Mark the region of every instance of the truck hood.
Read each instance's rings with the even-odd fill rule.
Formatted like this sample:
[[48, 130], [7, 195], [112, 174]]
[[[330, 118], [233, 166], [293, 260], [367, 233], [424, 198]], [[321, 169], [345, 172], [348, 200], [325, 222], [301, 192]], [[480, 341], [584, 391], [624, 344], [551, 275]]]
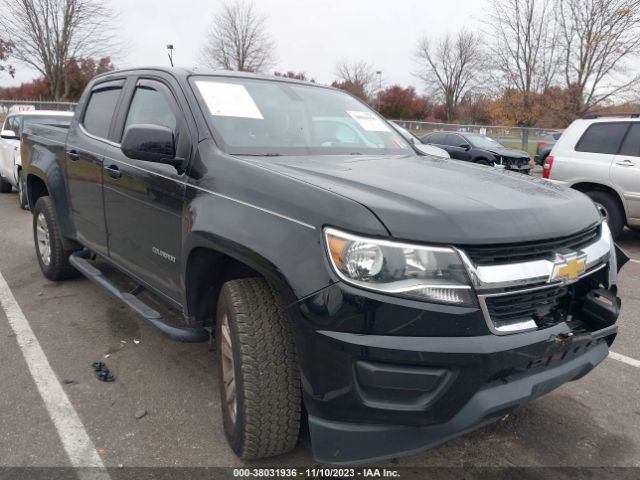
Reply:
[[[600, 222], [600, 215], [591, 200], [582, 193], [525, 175], [454, 160], [431, 157], [405, 156], [316, 156], [292, 157], [284, 156], [266, 159], [244, 158], [262, 167], [289, 176], [351, 199], [365, 206], [377, 216], [393, 237], [408, 240], [448, 244], [488, 244], [518, 242], [567, 236]], [[343, 225], [334, 226], [357, 230], [357, 225], [350, 225], [348, 218]]]

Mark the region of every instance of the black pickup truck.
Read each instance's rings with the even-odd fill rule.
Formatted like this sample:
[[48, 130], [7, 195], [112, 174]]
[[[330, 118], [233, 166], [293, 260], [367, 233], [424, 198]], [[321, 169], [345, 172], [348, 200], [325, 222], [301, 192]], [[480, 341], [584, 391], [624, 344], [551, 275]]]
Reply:
[[[295, 447], [302, 421], [308, 421], [313, 454], [321, 462], [344, 464], [377, 460], [420, 451], [501, 417], [518, 406], [588, 373], [605, 358], [616, 333], [620, 302], [616, 295], [617, 271], [625, 260], [593, 203], [582, 193], [508, 171], [421, 155], [370, 108], [344, 92], [298, 81], [240, 73], [153, 68], [113, 72], [94, 79], [84, 92], [69, 130], [37, 125], [23, 137], [22, 152], [38, 262], [47, 279], [62, 280], [80, 272], [104, 288], [174, 340], [207, 341], [213, 331], [217, 347], [218, 375], [225, 432], [232, 449], [244, 459], [278, 455]], [[184, 324], [172, 323], [136, 296], [143, 288], [184, 313]], [[99, 268], [103, 264], [118, 269], [140, 286], [128, 293]]]

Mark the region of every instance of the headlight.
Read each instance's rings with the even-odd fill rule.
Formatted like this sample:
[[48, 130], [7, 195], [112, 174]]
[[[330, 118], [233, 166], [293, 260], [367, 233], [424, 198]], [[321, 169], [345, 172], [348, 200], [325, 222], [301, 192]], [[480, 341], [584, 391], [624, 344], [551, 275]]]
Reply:
[[331, 264], [339, 277], [346, 282], [359, 287], [384, 293], [440, 303], [475, 306], [475, 297], [466, 271], [458, 254], [452, 248], [422, 246], [362, 237], [341, 232], [332, 228], [325, 228], [325, 242]]

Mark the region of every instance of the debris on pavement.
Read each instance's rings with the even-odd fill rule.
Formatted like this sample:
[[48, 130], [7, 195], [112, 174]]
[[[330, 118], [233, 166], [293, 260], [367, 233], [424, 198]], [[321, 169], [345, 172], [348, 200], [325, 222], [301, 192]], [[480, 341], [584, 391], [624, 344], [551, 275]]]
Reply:
[[63, 379], [63, 384], [67, 385], [71, 384], [75, 384], [76, 383], [75, 380], [71, 379]]
[[115, 381], [115, 377], [111, 374], [108, 367], [102, 362], [95, 362], [91, 365], [93, 367], [97, 377], [100, 381], [107, 382], [111, 382]]
[[134, 344], [138, 345], [136, 344], [140, 344], [140, 340], [133, 339], [135, 340], [133, 340]]
[[146, 416], [148, 412], [146, 410], [142, 409], [135, 412], [135, 417], [136, 419], [140, 419]]

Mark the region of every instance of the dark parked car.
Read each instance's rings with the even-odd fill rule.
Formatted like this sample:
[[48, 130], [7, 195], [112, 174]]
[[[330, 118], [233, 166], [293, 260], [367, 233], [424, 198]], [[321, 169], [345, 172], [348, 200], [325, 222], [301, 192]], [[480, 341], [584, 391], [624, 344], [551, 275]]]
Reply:
[[[94, 78], [84, 91], [69, 129], [38, 125], [23, 137], [23, 156], [37, 261], [48, 280], [61, 280], [81, 272], [173, 340], [206, 341], [215, 333], [220, 402], [225, 434], [236, 455], [248, 459], [278, 455], [296, 447], [301, 423], [308, 420], [312, 449], [318, 461], [343, 464], [390, 458], [427, 448], [500, 418], [516, 407], [584, 375], [605, 359], [616, 335], [620, 301], [615, 295], [619, 262], [609, 230], [593, 202], [582, 193], [525, 176], [443, 158], [421, 156], [372, 109], [343, 91], [293, 80], [235, 72], [212, 72], [165, 68], [111, 72]], [[167, 319], [137, 295], [145, 289], [183, 313], [183, 319]], [[100, 269], [106, 264], [122, 272], [140, 286], [132, 290]], [[208, 401], [176, 390], [187, 401], [205, 405]], [[162, 367], [149, 375], [163, 375]]]
[[483, 165], [502, 165], [505, 169], [526, 173], [530, 172], [529, 156], [527, 152], [507, 148], [495, 140], [485, 135], [472, 133], [450, 132], [433, 132], [420, 138], [425, 143], [434, 145], [447, 151], [452, 158], [472, 162]]
[[534, 158], [535, 163], [542, 166], [559, 138], [560, 138], [563, 132], [561, 131], [547, 134], [544, 136], [543, 140], [537, 142], [536, 151]]

